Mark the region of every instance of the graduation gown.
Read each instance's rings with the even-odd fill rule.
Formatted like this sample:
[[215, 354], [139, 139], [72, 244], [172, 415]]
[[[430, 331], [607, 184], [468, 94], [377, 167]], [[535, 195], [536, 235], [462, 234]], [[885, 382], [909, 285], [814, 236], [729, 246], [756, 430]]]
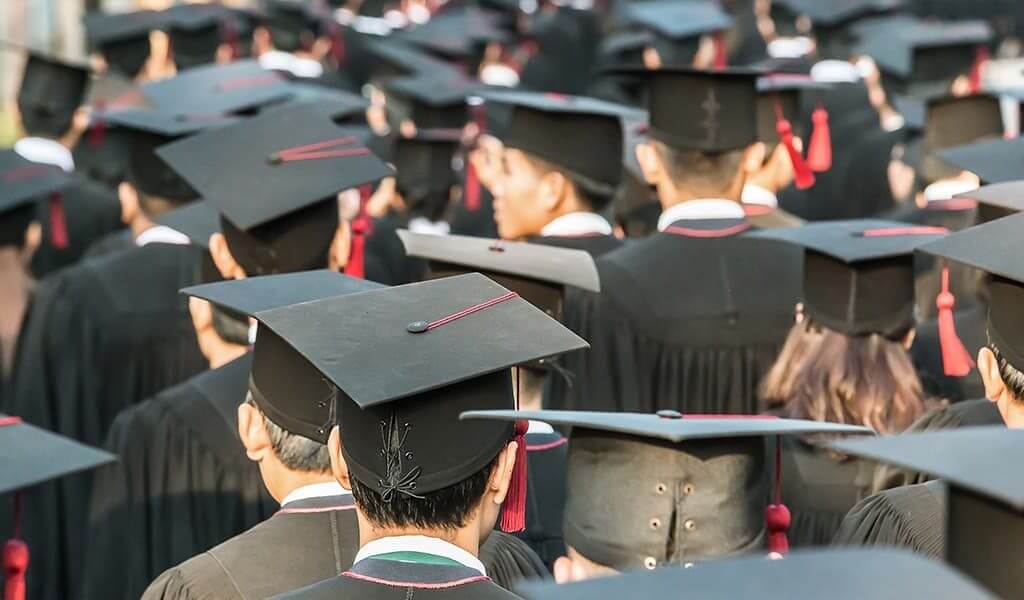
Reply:
[[528, 480], [525, 530], [517, 535], [537, 554], [549, 570], [553, 568], [554, 561], [565, 554], [562, 526], [566, 500], [566, 490], [568, 439], [557, 432], [527, 432], [526, 437], [528, 467], [527, 476]]
[[81, 597], [135, 600], [158, 574], [264, 521], [278, 510], [277, 502], [267, 493], [257, 464], [248, 459], [237, 433], [237, 407], [246, 397], [252, 356], [247, 354], [217, 369], [208, 370], [120, 413], [111, 428], [105, 448], [121, 457], [119, 461], [95, 472], [89, 523], [88, 549]]
[[372, 229], [366, 240], [365, 279], [386, 285], [401, 285], [421, 281], [426, 270], [426, 261], [408, 257], [396, 230], [407, 226], [407, 219], [396, 214], [390, 214], [382, 218], [373, 220]]
[[687, 413], [758, 413], [757, 386], [772, 363], [793, 322], [793, 312], [802, 283], [802, 257], [799, 250], [776, 242], [742, 237], [751, 225], [743, 219], [698, 219], [677, 221], [667, 230], [627, 245], [596, 260], [602, 287], [600, 295], [573, 289], [567, 290], [562, 321], [592, 345], [590, 351], [561, 357], [562, 365], [575, 376], [572, 387], [555, 377], [551, 383], [547, 409], [654, 412], [659, 409], [674, 409]]
[[890, 489], [867, 498], [853, 507], [842, 523], [833, 541], [834, 546], [886, 546], [906, 549], [936, 559], [943, 559], [945, 555], [945, 522], [947, 494], [944, 482], [935, 480], [926, 483]]
[[[177, 293], [180, 288], [199, 282], [200, 249], [190, 246], [154, 243], [103, 258], [80, 262], [37, 287], [22, 331], [8, 404], [10, 411], [32, 424], [92, 445], [102, 445], [112, 422], [119, 411], [204, 369], [206, 364], [199, 351], [185, 300]], [[77, 597], [84, 554], [91, 474], [78, 474], [32, 488], [27, 494], [23, 532], [35, 555], [28, 576], [28, 597], [42, 600]]]
[[95, 258], [136, 247], [130, 230], [124, 229], [109, 234], [97, 240], [88, 248], [83, 257], [85, 259]]
[[[965, 377], [946, 376], [943, 369], [942, 356], [937, 320], [933, 319], [918, 325], [914, 342], [910, 350], [910, 354], [927, 395], [955, 402], [984, 397], [984, 388], [979, 374], [975, 368]], [[970, 355], [976, 357], [980, 349], [987, 344], [987, 308], [979, 303], [968, 308], [954, 312], [954, 320], [957, 333]]]
[[269, 519], [161, 574], [142, 594], [142, 600], [195, 600], [206, 598], [246, 600], [267, 598], [332, 577], [350, 567], [358, 547], [358, 524], [351, 495], [344, 495], [304, 499], [289, 503]]
[[601, 256], [622, 247], [624, 242], [612, 235], [597, 233], [573, 236], [541, 236], [528, 239], [529, 242], [571, 249], [583, 250], [595, 257]]

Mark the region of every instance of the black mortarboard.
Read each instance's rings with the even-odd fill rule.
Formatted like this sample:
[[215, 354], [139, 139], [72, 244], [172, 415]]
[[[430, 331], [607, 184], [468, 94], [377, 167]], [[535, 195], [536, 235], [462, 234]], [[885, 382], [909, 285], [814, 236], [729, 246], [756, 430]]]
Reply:
[[715, 2], [680, 2], [676, 0], [655, 0], [651, 1], [627, 3], [624, 8], [626, 21], [633, 26], [641, 27], [653, 34], [653, 45], [657, 50], [663, 64], [677, 66], [687, 66], [691, 64], [699, 46], [699, 40], [702, 35], [719, 33], [730, 29], [734, 23], [732, 17]]
[[980, 224], [992, 221], [1024, 211], [1024, 180], [1017, 180], [983, 186], [972, 191], [954, 195], [954, 199], [972, 200], [978, 203], [978, 220]]
[[1024, 136], [1007, 140], [996, 140], [979, 142], [940, 151], [938, 155], [942, 160], [951, 165], [976, 174], [983, 183], [991, 184], [1012, 181], [1020, 178], [1021, 171], [1020, 167], [1024, 162]]
[[964, 264], [984, 271], [992, 276], [988, 284], [989, 294], [987, 331], [991, 341], [1009, 363], [1019, 369], [1024, 369], [1024, 263], [1020, 260], [1022, 227], [1024, 227], [1024, 215], [1014, 215], [1009, 217], [967, 229], [921, 247], [920, 251]]
[[457, 182], [453, 166], [454, 154], [461, 144], [458, 132], [442, 131], [420, 130], [414, 138], [399, 137], [394, 141], [391, 161], [396, 169], [396, 186], [412, 214], [425, 216], [430, 219], [434, 219], [442, 215], [450, 200], [452, 186]]
[[945, 480], [948, 486], [946, 517], [946, 561], [1003, 598], [1017, 597], [1024, 588], [1024, 570], [1018, 568], [1024, 545], [1024, 481], [1009, 463], [1024, 451], [1024, 431], [999, 427], [975, 427], [944, 431], [907, 434], [882, 437], [871, 440], [853, 440], [836, 442], [832, 445], [841, 452], [927, 473]]
[[440, 74], [442, 76], [428, 75], [389, 79], [383, 83], [383, 90], [387, 98], [387, 108], [389, 120], [396, 128], [404, 120], [409, 119], [420, 129], [446, 129], [461, 130], [468, 120], [468, 111], [466, 99], [480, 89], [480, 85], [467, 79]]
[[61, 168], [51, 165], [30, 162], [19, 155], [12, 149], [0, 150], [0, 246], [22, 246], [25, 240], [24, 235], [29, 224], [36, 218], [38, 202], [62, 190], [69, 183], [69, 176]]
[[201, 134], [161, 148], [157, 153], [223, 215], [222, 229], [234, 256], [250, 275], [310, 269], [323, 266], [327, 250], [338, 224], [336, 196], [341, 191], [373, 182], [392, 174], [391, 170], [364, 146], [361, 140], [362, 132], [337, 127], [321, 113], [304, 105], [294, 105], [266, 112], [248, 120]]
[[643, 68], [643, 50], [654, 45], [655, 37], [650, 31], [643, 30], [637, 31], [625, 30], [612, 32], [603, 37], [598, 47], [598, 62], [605, 68]]
[[218, 47], [223, 43], [239, 45], [241, 35], [248, 25], [240, 12], [219, 4], [179, 4], [166, 9], [162, 14], [167, 22], [166, 27], [170, 40], [175, 64], [180, 71], [215, 62]]
[[706, 71], [691, 69], [661, 69], [644, 72], [648, 79], [650, 124], [649, 136], [677, 150], [694, 150], [712, 154], [742, 149], [758, 140], [756, 70], [728, 68], [722, 70]]
[[426, 74], [439, 78], [446, 74], [456, 78], [462, 74], [443, 61], [427, 54], [416, 48], [390, 38], [368, 40], [368, 47], [375, 60], [369, 65], [370, 69], [369, 80], [380, 83], [396, 77], [413, 77]]
[[356, 94], [311, 83], [298, 81], [292, 83], [289, 89], [291, 95], [287, 103], [307, 103], [311, 109], [323, 112], [336, 123], [365, 123], [365, 113], [370, 104], [363, 96]]
[[879, 334], [891, 339], [902, 336], [915, 325], [914, 251], [917, 246], [929, 242], [946, 233], [943, 229], [931, 227], [909, 227], [904, 223], [879, 220], [853, 220], [815, 223], [797, 227], [758, 231], [749, 236], [786, 241], [804, 247], [804, 281], [803, 300], [805, 313], [817, 323], [848, 335], [857, 336]]
[[484, 469], [513, 437], [513, 426], [495, 422], [461, 422], [458, 415], [473, 408], [514, 408], [511, 366], [587, 347], [584, 341], [520, 297], [478, 273], [454, 277], [323, 300], [257, 314], [261, 337], [266, 329], [274, 333], [322, 372], [337, 387], [335, 404], [322, 407], [319, 434], [324, 435], [335, 422], [341, 426], [343, 454], [352, 476], [388, 500], [396, 493], [415, 498], [460, 482]]
[[859, 19], [900, 8], [903, 4], [903, 0], [775, 0], [778, 5], [794, 15], [804, 15], [811, 19], [812, 25], [816, 28], [824, 28], [831, 29], [848, 24]]
[[274, 48], [286, 52], [294, 52], [298, 50], [307, 49], [312, 43], [316, 34], [316, 21], [312, 6], [301, 0], [262, 0], [261, 5], [257, 12], [260, 24], [269, 30]]
[[201, 200], [197, 200], [179, 208], [162, 213], [154, 217], [154, 221], [161, 225], [171, 228], [187, 236], [193, 244], [208, 249], [210, 237], [215, 233], [220, 233], [220, 227], [219, 212], [209, 203]]
[[966, 600], [994, 600], [993, 596], [966, 577], [939, 562], [902, 550], [883, 548], [864, 549], [835, 549], [794, 552], [782, 560], [767, 560], [761, 557], [744, 557], [698, 563], [691, 568], [660, 569], [652, 573], [640, 572], [568, 584], [536, 583], [517, 588], [517, 592], [527, 600], [618, 600], [622, 598], [676, 598], [682, 590], [694, 590], [702, 600], [734, 600], [742, 598], [784, 598], [788, 600], [818, 600], [824, 596], [834, 600], [898, 600], [911, 597]]
[[527, 411], [489, 410], [466, 412], [462, 419], [506, 420], [529, 419], [572, 428], [569, 442], [567, 496], [564, 523], [565, 542], [590, 560], [618, 570], [679, 564], [697, 558], [722, 556], [761, 550], [765, 541], [765, 503], [773, 496], [768, 483], [772, 468], [767, 456], [767, 436], [856, 433], [870, 433], [869, 429], [849, 425], [761, 416], [683, 415], [672, 410], [652, 414], [575, 411]]
[[[253, 352], [253, 363], [250, 379], [250, 391], [257, 406], [276, 424], [288, 431], [326, 444], [329, 428], [322, 427], [332, 408], [327, 405], [333, 398], [332, 386], [317, 369], [278, 336], [264, 327], [258, 327]], [[221, 309], [249, 317], [261, 312], [318, 300], [383, 288], [380, 284], [350, 277], [326, 270], [317, 270], [294, 273], [256, 277], [204, 284], [183, 289], [181, 293], [209, 301]]]
[[622, 176], [623, 130], [622, 119], [633, 110], [627, 107], [591, 98], [531, 92], [493, 92], [484, 96], [488, 100], [511, 107], [510, 120], [502, 135], [502, 141], [506, 147], [518, 149], [554, 165], [588, 189], [608, 188], [604, 195], [609, 201]]
[[477, 60], [487, 42], [505, 42], [511, 37], [508, 33], [498, 27], [493, 13], [488, 13], [471, 6], [465, 6], [441, 12], [425, 23], [407, 29], [397, 34], [397, 38], [414, 45], [421, 47], [449, 60]]
[[24, 489], [55, 478], [100, 466], [114, 461], [116, 457], [109, 453], [23, 422], [19, 418], [0, 414], [0, 494]]
[[273, 103], [287, 98], [291, 94], [289, 84], [280, 74], [262, 69], [255, 60], [245, 60], [223, 65], [207, 65], [189, 70], [172, 78], [143, 84], [142, 92], [158, 109], [173, 113], [200, 114], [215, 114], [239, 112]]
[[124, 13], [105, 13], [95, 12], [87, 14], [83, 19], [89, 46], [102, 55], [111, 69], [131, 79], [136, 78], [145, 66], [150, 54], [150, 32], [163, 26], [165, 19], [159, 12], [147, 10]]
[[999, 98], [985, 94], [979, 94], [965, 97], [947, 96], [929, 99], [926, 103], [923, 133], [923, 155], [920, 167], [921, 177], [930, 182], [957, 175], [961, 169], [956, 169], [945, 163], [937, 154], [941, 150], [993, 138], [1002, 139], [1004, 129]]
[[29, 135], [41, 135], [54, 138], [62, 136], [70, 129], [75, 111], [83, 104], [90, 75], [88, 65], [79, 59], [53, 55], [34, 50], [29, 51], [17, 97], [17, 103], [24, 128]]
[[436, 278], [472, 272], [482, 273], [507, 288], [516, 292], [523, 298], [552, 317], [560, 319], [562, 296], [567, 285], [595, 292], [600, 292], [600, 281], [592, 256], [585, 251], [521, 242], [508, 242], [477, 237], [450, 235], [442, 236], [414, 233], [399, 229], [398, 234], [402, 241], [407, 255], [428, 260], [431, 277]]

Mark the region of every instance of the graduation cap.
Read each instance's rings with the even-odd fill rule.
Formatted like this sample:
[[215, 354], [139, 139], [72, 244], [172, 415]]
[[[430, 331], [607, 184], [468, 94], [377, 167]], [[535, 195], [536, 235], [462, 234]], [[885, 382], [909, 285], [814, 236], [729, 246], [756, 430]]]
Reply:
[[101, 466], [116, 460], [114, 455], [23, 422], [19, 417], [0, 414], [0, 495], [15, 491], [13, 517], [13, 536], [3, 546], [3, 560], [6, 598], [25, 597], [25, 574], [29, 567], [30, 554], [28, 545], [20, 539], [21, 491], [37, 484], [71, 474]]
[[606, 191], [600, 195], [610, 200], [622, 177], [623, 131], [622, 119], [633, 110], [627, 107], [591, 98], [532, 92], [493, 92], [484, 95], [485, 99], [512, 107], [509, 122], [502, 135], [502, 141], [506, 147], [518, 149], [554, 165], [587, 190]]
[[925, 110], [926, 115], [923, 131], [923, 149], [924, 153], [920, 167], [921, 175], [926, 181], [936, 181], [943, 178], [956, 176], [960, 170], [952, 168], [936, 154], [941, 150], [989, 139], [1002, 139], [1004, 130], [1000, 102], [997, 97], [985, 94], [976, 94], [971, 96], [959, 97], [948, 96], [928, 99]]
[[794, 171], [796, 188], [804, 190], [814, 184], [814, 172], [824, 172], [831, 168], [831, 140], [827, 110], [819, 103], [812, 115], [814, 126], [809, 142], [806, 162], [793, 142], [794, 135], [804, 135], [793, 124], [800, 128], [801, 118], [802, 95], [809, 91], [822, 91], [830, 89], [829, 85], [817, 82], [807, 76], [788, 74], [775, 74], [758, 78], [757, 112], [759, 139], [766, 143], [770, 151], [774, 150], [776, 141], [783, 143], [790, 158]]
[[208, 249], [210, 237], [215, 233], [221, 233], [219, 213], [210, 203], [201, 200], [197, 200], [179, 208], [162, 213], [154, 218], [155, 222], [186, 235], [193, 244]]
[[498, 27], [494, 16], [470, 5], [442, 12], [433, 17], [427, 22], [402, 31], [397, 37], [407, 43], [424, 48], [447, 59], [457, 61], [478, 60], [484, 46], [491, 42], [507, 42], [512, 37], [505, 31]]
[[655, 0], [625, 4], [625, 18], [631, 25], [641, 27], [654, 34], [653, 42], [664, 65], [687, 66], [692, 63], [698, 48], [700, 36], [714, 34], [716, 46], [714, 64], [715, 68], [724, 68], [727, 62], [727, 54], [723, 34], [733, 26], [733, 18], [715, 2], [680, 2], [676, 0]]
[[946, 561], [1002, 598], [1016, 597], [1024, 586], [1024, 573], [1014, 566], [1024, 546], [1024, 483], [1006, 459], [1020, 455], [1024, 448], [1024, 431], [990, 426], [882, 437], [871, 440], [848, 440], [832, 443], [833, 447], [841, 452], [927, 473], [945, 480], [948, 488], [946, 523]]
[[993, 184], [1016, 180], [1020, 177], [1020, 165], [1024, 163], [1024, 136], [1012, 139], [983, 141], [938, 151], [939, 158], [953, 166], [975, 173], [983, 183]]
[[983, 186], [972, 191], [954, 195], [953, 199], [974, 201], [979, 205], [978, 216], [979, 223], [986, 223], [992, 221], [1024, 211], [1024, 180], [1017, 180]]
[[[788, 548], [785, 532], [789, 525], [789, 511], [781, 502], [778, 472], [774, 492], [768, 489], [769, 464], [766, 437], [788, 435], [871, 433], [867, 428], [842, 424], [761, 416], [684, 415], [670, 409], [653, 414], [615, 412], [476, 410], [462, 414], [465, 420], [506, 421], [524, 419], [571, 427], [568, 455], [567, 501], [564, 520], [564, 541], [590, 560], [617, 570], [658, 567], [703, 557], [724, 556], [763, 549], [767, 524], [769, 550], [784, 553]], [[773, 497], [772, 504], [766, 509], [764, 502]]]
[[90, 70], [84, 58], [63, 56], [29, 48], [17, 97], [17, 103], [23, 127], [28, 134], [54, 138], [62, 137], [71, 127], [75, 112], [83, 104], [90, 77]]
[[525, 423], [461, 422], [458, 415], [473, 408], [514, 408], [511, 366], [588, 347], [587, 343], [517, 295], [480, 274], [470, 274], [307, 303], [257, 314], [261, 337], [265, 326], [308, 360], [336, 386], [335, 412], [324, 409], [319, 433], [325, 434], [335, 422], [342, 428], [342, 450], [352, 476], [388, 501], [400, 495], [415, 499], [460, 482], [484, 469], [515, 435], [520, 442], [516, 468], [501, 524], [505, 530], [521, 529], [525, 497]]
[[170, 113], [209, 114], [236, 113], [256, 108], [286, 99], [291, 93], [290, 85], [282, 75], [262, 69], [255, 60], [245, 60], [223, 65], [207, 65], [191, 69], [172, 78], [143, 84], [141, 88], [145, 97], [159, 109]]
[[461, 130], [468, 120], [467, 97], [477, 92], [480, 88], [480, 84], [461, 77], [453, 77], [443, 73], [439, 76], [427, 75], [389, 79], [381, 85], [386, 97], [388, 117], [394, 128], [398, 129], [399, 124], [406, 119], [411, 120], [418, 129], [440, 129]]
[[564, 287], [573, 286], [593, 292], [600, 292], [600, 281], [592, 256], [584, 251], [523, 242], [507, 242], [485, 238], [453, 235], [441, 236], [415, 233], [399, 229], [398, 235], [402, 241], [407, 255], [428, 260], [431, 279], [470, 272], [480, 272], [519, 295], [554, 318], [560, 319]]
[[865, 21], [875, 21], [884, 18], [891, 19], [900, 17], [879, 16], [897, 13], [903, 9], [905, 4], [904, 0], [777, 0], [772, 3], [771, 10], [772, 18], [781, 34], [787, 36], [795, 35], [806, 32], [797, 31], [797, 20], [802, 17], [809, 18], [815, 39], [818, 56], [847, 60], [851, 43], [858, 38], [858, 31]]
[[202, 133], [160, 148], [158, 155], [222, 214], [222, 229], [234, 257], [249, 275], [301, 270], [322, 266], [338, 223], [336, 196], [339, 192], [377, 181], [392, 174], [392, 170], [363, 145], [364, 130], [338, 128], [320, 112], [305, 105], [279, 107], [242, 122]]
[[396, 169], [396, 186], [411, 212], [432, 219], [444, 212], [450, 198], [452, 186], [456, 183], [453, 162], [456, 150], [461, 146], [461, 139], [457, 132], [445, 130], [437, 131], [419, 130], [415, 137], [399, 137], [394, 141], [392, 162]]
[[312, 44], [316, 31], [316, 16], [311, 6], [302, 0], [263, 0], [256, 12], [260, 24], [268, 29], [275, 48], [285, 52], [293, 52], [306, 49]]
[[365, 114], [370, 105], [369, 101], [360, 95], [311, 83], [296, 81], [288, 88], [291, 93], [288, 103], [305, 103], [312, 109], [324, 112], [328, 118], [337, 123], [347, 123], [352, 122], [365, 123]]
[[606, 68], [643, 68], [643, 52], [645, 48], [654, 46], [656, 36], [648, 30], [621, 30], [612, 32], [603, 37], [598, 47], [598, 60]]
[[233, 58], [241, 56], [241, 39], [244, 33], [250, 33], [251, 29], [247, 20], [242, 12], [219, 4], [181, 4], [170, 7], [162, 13], [167, 21], [167, 31], [170, 39], [175, 65], [181, 70], [215, 62], [218, 48], [225, 43], [232, 47]]
[[914, 249], [920, 245], [934, 240], [948, 232], [941, 228], [908, 226], [904, 223], [879, 220], [852, 220], [814, 223], [798, 227], [759, 231], [748, 235], [752, 237], [782, 240], [804, 247], [804, 310], [812, 320], [831, 329], [853, 336], [878, 334], [891, 339], [901, 338], [914, 324]]
[[460, 76], [465, 77], [461, 73], [445, 62], [430, 55], [417, 48], [389, 37], [382, 39], [369, 40], [367, 44], [369, 50], [375, 60], [369, 65], [370, 71], [368, 79], [380, 85], [389, 79], [397, 77], [412, 77], [429, 73], [438, 78], [445, 74], [451, 75], [453, 79]]
[[904, 550], [884, 548], [864, 549], [831, 549], [793, 552], [783, 560], [766, 560], [761, 557], [744, 557], [702, 562], [686, 569], [672, 568], [607, 577], [569, 584], [537, 583], [525, 584], [515, 590], [527, 600], [607, 600], [633, 597], [656, 598], [676, 598], [682, 590], [696, 590], [702, 600], [735, 600], [741, 598], [784, 598], [788, 600], [818, 600], [826, 594], [831, 600], [894, 599], [915, 597], [926, 598], [955, 598], [963, 600], [995, 600], [993, 596], [968, 578], [941, 563]]
[[83, 20], [90, 48], [100, 53], [112, 70], [132, 80], [139, 76], [150, 56], [150, 32], [163, 28], [166, 19], [159, 12], [148, 10], [123, 13], [114, 13], [94, 12], [86, 14]]
[[[69, 175], [56, 166], [28, 161], [12, 149], [0, 150], [0, 246], [11, 245], [20, 246], [24, 244], [24, 235], [29, 224], [35, 219], [37, 203], [44, 198], [48, 200], [55, 235], [57, 232], [56, 222], [64, 223], [60, 192], [69, 182]], [[60, 231], [66, 243], [66, 227]], [[56, 210], [60, 210], [60, 215], [55, 219], [52, 214]]]

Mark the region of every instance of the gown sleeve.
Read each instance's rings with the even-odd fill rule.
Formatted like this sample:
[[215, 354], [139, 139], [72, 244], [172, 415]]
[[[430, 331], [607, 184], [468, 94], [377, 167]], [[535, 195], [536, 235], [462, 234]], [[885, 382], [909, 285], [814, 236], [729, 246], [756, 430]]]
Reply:
[[927, 483], [892, 489], [867, 497], [853, 507], [844, 519], [833, 541], [833, 546], [887, 546], [907, 549], [934, 558], [941, 558], [944, 553], [945, 540], [944, 521], [946, 498], [943, 483], [936, 481]]

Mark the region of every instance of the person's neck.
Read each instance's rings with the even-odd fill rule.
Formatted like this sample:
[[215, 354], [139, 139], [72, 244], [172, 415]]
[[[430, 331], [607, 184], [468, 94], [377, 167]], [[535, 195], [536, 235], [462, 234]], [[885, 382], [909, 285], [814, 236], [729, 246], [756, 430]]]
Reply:
[[0, 378], [10, 372], [13, 365], [15, 349], [23, 318], [28, 305], [30, 292], [34, 282], [24, 266], [21, 252], [17, 248], [5, 247], [0, 249], [0, 353]]
[[442, 540], [458, 547], [475, 556], [479, 557], [480, 537], [478, 523], [475, 517], [469, 520], [465, 527], [455, 530], [439, 530], [412, 528], [379, 527], [369, 522], [364, 516], [357, 503], [357, 513], [359, 524], [360, 549], [361, 548], [374, 541], [384, 538], [404, 536], [424, 536]]
[[217, 369], [237, 359], [247, 353], [249, 350], [248, 346], [230, 343], [224, 340], [218, 335], [213, 335], [214, 339], [206, 340], [201, 349], [202, 353], [207, 359], [211, 369]]
[[156, 226], [156, 223], [140, 211], [129, 223], [129, 228], [131, 232], [133, 239], [137, 240], [144, 232]]
[[671, 192], [666, 194], [662, 194], [659, 189], [659, 200], [664, 210], [683, 203], [708, 199], [716, 199], [729, 200], [740, 204], [740, 195], [731, 191], [712, 193], [696, 192], [679, 188], [674, 188]]
[[306, 486], [325, 483], [333, 483], [337, 480], [329, 473], [316, 473], [292, 471], [281, 466], [271, 475], [264, 473], [264, 483], [273, 498], [280, 504], [290, 494], [296, 490]]
[[1005, 403], [1001, 408], [1002, 416], [1007, 427], [1011, 429], [1024, 429], [1024, 402], [1014, 399]]

